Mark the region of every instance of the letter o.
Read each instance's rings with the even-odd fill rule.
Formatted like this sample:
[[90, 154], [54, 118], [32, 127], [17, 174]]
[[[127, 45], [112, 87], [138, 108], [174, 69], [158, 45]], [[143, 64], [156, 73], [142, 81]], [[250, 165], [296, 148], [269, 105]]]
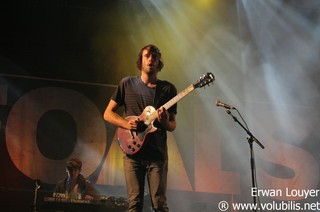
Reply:
[[[66, 162], [69, 158], [76, 157], [83, 161], [82, 173], [86, 176], [91, 175], [96, 169], [100, 163], [105, 153], [107, 137], [104, 122], [100, 112], [90, 99], [80, 93], [70, 89], [55, 87], [46, 87], [33, 90], [23, 95], [14, 105], [9, 114], [6, 127], [6, 143], [9, 155], [15, 166], [24, 174], [32, 179], [39, 179], [43, 182], [48, 183], [55, 183], [66, 175], [64, 170]], [[40, 152], [36, 141], [37, 127], [39, 120], [43, 114], [51, 110], [58, 110], [62, 110], [70, 114], [73, 118], [76, 124], [77, 132], [77, 140], [73, 151], [68, 158], [60, 160], [54, 160], [47, 158]]]

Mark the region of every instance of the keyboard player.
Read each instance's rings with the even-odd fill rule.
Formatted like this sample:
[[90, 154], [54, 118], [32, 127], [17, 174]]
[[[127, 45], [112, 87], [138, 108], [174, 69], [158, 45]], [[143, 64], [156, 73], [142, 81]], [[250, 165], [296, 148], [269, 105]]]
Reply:
[[54, 190], [54, 195], [64, 195], [65, 198], [71, 200], [92, 200], [99, 195], [98, 193], [92, 184], [81, 174], [82, 162], [80, 159], [74, 158], [69, 160], [68, 159], [66, 166], [66, 171], [67, 175], [65, 179], [60, 180], [56, 185], [55, 189]]

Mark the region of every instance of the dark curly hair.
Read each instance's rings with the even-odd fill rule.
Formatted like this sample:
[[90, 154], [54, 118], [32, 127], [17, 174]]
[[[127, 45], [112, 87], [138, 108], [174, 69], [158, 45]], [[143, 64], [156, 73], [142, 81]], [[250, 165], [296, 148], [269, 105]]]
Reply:
[[140, 50], [137, 61], [136, 60], [136, 65], [139, 70], [141, 70], [142, 62], [142, 52], [146, 49], [147, 49], [149, 53], [153, 54], [157, 54], [159, 58], [159, 63], [157, 68], [159, 72], [160, 72], [164, 65], [164, 64], [161, 57], [161, 53], [158, 47], [152, 44], [148, 44], [150, 45], [147, 45]]
[[81, 171], [82, 163], [82, 161], [81, 160], [76, 158], [73, 158], [67, 161], [67, 166], [66, 166], [69, 171], [74, 170], [72, 169], [77, 169]]

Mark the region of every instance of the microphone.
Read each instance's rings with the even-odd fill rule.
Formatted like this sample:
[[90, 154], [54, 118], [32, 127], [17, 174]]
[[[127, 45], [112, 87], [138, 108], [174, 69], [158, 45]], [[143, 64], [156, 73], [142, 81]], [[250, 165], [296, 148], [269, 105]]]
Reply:
[[217, 102], [216, 100], [216, 106], [221, 107], [223, 107], [230, 110], [231, 109], [237, 109], [234, 107], [229, 105], [218, 100]]

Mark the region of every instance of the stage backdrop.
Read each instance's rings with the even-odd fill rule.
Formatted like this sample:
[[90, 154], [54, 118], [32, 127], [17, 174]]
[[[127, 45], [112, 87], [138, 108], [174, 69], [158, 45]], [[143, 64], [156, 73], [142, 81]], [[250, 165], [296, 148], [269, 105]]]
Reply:
[[[130, 0], [106, 1], [102, 0], [82, 1], [63, 0], [33, 1], [14, 0], [1, 3], [0, 21], [2, 30], [0, 38], [0, 211], [29, 211], [34, 200], [35, 179], [42, 181], [37, 200], [40, 206], [45, 196], [51, 196], [56, 182], [66, 176], [65, 162], [75, 156], [83, 161], [82, 172], [104, 195], [127, 198], [123, 172], [122, 153], [116, 139], [116, 128], [104, 122], [103, 112], [120, 79], [128, 75], [139, 75], [135, 62], [140, 48], [149, 43], [157, 44], [162, 51], [165, 66], [158, 76], [175, 84], [179, 92], [198, 80], [204, 73], [211, 72], [217, 77], [213, 85], [197, 89], [178, 103], [177, 129], [168, 135], [169, 156], [168, 201], [171, 211], [183, 212], [212, 211], [226, 210], [227, 203], [252, 203], [254, 198], [261, 202], [268, 211], [292, 211], [312, 211], [319, 210], [319, 162], [320, 114], [316, 107], [319, 103], [319, 5], [317, 1], [283, 0], [276, 1], [248, 0], [203, 1], [185, 0], [166, 1]], [[264, 145], [264, 149], [253, 142], [254, 160], [250, 160], [249, 135], [235, 120], [231, 115], [248, 127], [254, 136]], [[237, 107], [228, 114], [225, 108], [215, 106], [217, 99]], [[258, 188], [252, 189], [252, 179], [256, 180]], [[241, 211], [230, 205], [229, 211]], [[146, 205], [150, 206], [146, 189]]]
[[[51, 195], [55, 183], [66, 176], [65, 165], [69, 158], [78, 157], [84, 162], [82, 172], [97, 188], [103, 194], [109, 196], [126, 197], [123, 176], [122, 153], [116, 139], [115, 128], [105, 123], [102, 116], [105, 106], [114, 90], [114, 86], [79, 82], [58, 81], [43, 79], [7, 76], [1, 78], [0, 96], [1, 102], [1, 165], [2, 169], [1, 180], [1, 207], [14, 207], [9, 199], [16, 199], [25, 208], [32, 204], [33, 198], [34, 180], [41, 180], [40, 198]], [[178, 118], [179, 127], [175, 133], [169, 133], [169, 179], [168, 183], [169, 201], [173, 208], [185, 210], [196, 207], [214, 207], [220, 200], [252, 202], [251, 179], [249, 147], [245, 133], [223, 109], [206, 104], [197, 104], [199, 97], [191, 95], [180, 103], [178, 117], [183, 116], [184, 123]], [[319, 169], [317, 151], [306, 146], [298, 146], [289, 142], [299, 142], [298, 137], [309, 133], [301, 117], [292, 115], [288, 118], [296, 125], [282, 127], [276, 124], [275, 114], [271, 106], [253, 105], [250, 111], [255, 118], [264, 122], [252, 123], [254, 131], [266, 148], [264, 151], [255, 143], [253, 144], [257, 152], [256, 165], [260, 189], [275, 190], [308, 190], [317, 188], [319, 179]], [[290, 201], [309, 200], [297, 195], [265, 195], [269, 199]], [[216, 114], [212, 120], [204, 111]], [[304, 114], [310, 117], [310, 111], [306, 109]], [[229, 134], [223, 134], [225, 128], [229, 128]], [[310, 145], [315, 141], [310, 140]]]

